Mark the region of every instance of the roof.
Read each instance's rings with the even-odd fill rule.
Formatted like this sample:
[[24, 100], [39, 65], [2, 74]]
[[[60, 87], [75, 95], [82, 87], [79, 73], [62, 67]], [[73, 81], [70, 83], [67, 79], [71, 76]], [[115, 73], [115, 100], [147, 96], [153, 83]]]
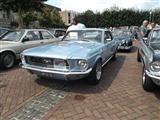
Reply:
[[85, 29], [81, 29], [77, 30], [79, 29], [73, 30], [68, 30], [71, 31], [79, 31], [88, 30], [92, 30], [105, 31], [110, 31], [108, 29], [98, 28], [83, 28]]
[[61, 8], [58, 8], [58, 7], [46, 4], [44, 5], [50, 9], [50, 10], [54, 10], [61, 11]]
[[34, 30], [38, 30], [49, 31], [46, 29], [14, 29], [17, 30], [24, 30], [29, 31]]
[[160, 26], [158, 26], [153, 29], [154, 30], [160, 30]]

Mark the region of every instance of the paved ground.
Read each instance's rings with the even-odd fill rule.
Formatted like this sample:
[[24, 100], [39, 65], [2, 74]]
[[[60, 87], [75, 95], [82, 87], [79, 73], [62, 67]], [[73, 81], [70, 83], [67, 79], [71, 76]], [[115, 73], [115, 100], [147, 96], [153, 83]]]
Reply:
[[[57, 81], [38, 79], [37, 77], [30, 74], [28, 72], [17, 67], [11, 70], [7, 71], [0, 71], [0, 107], [1, 119], [24, 120], [24, 119], [29, 120], [33, 119], [40, 120], [74, 120], [78, 119], [85, 120], [128, 120], [132, 119], [145, 120], [160, 120], [160, 89], [158, 88], [153, 92], [151, 93], [144, 91], [141, 86], [141, 74], [142, 68], [140, 63], [136, 62], [136, 49], [135, 46], [131, 53], [119, 53], [116, 61], [111, 61], [104, 67], [103, 74], [103, 78], [100, 84], [96, 86], [87, 85], [84, 80], [72, 82], [67, 82]], [[30, 114], [24, 118], [24, 116], [27, 112], [29, 113], [33, 113], [35, 114]]]

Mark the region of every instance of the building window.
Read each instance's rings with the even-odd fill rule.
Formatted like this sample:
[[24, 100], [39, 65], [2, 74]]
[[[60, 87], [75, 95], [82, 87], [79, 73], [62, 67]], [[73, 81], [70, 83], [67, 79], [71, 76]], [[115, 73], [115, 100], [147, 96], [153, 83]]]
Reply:
[[3, 14], [3, 18], [5, 19], [5, 14]]
[[69, 11], [68, 16], [68, 22], [70, 25], [71, 21], [71, 13]]

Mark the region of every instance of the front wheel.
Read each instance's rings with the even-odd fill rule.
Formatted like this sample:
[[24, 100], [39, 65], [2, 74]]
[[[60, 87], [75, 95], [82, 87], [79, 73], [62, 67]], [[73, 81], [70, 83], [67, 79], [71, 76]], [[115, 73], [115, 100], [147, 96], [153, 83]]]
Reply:
[[154, 90], [155, 86], [156, 86], [148, 75], [146, 74], [144, 69], [143, 68], [142, 79], [142, 85], [143, 89], [147, 91], [151, 91]]
[[6, 53], [2, 53], [1, 57], [0, 55], [1, 66], [0, 67], [3, 68], [8, 68], [6, 69], [13, 67], [13, 66], [15, 62], [15, 57], [12, 53], [8, 52], [4, 52]]
[[102, 64], [101, 60], [98, 60], [93, 68], [93, 69], [88, 77], [88, 82], [91, 84], [95, 85], [99, 83], [101, 79], [102, 73]]

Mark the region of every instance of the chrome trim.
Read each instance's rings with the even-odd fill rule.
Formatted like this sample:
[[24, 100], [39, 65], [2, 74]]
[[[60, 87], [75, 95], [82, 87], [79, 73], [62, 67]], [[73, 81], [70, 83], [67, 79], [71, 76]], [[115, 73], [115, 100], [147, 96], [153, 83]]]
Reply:
[[[160, 80], [160, 74], [154, 74], [152, 71], [152, 73], [147, 70], [145, 70], [145, 72], [149, 77]], [[159, 76], [158, 77], [158, 75], [159, 75]]]
[[105, 66], [105, 63], [106, 65], [109, 61], [113, 56], [113, 55], [105, 62], [104, 63], [102, 66], [102, 67]]
[[89, 69], [85, 71], [79, 72], [63, 71], [58, 71], [52, 70], [40, 69], [26, 66], [22, 65], [22, 68], [35, 71], [43, 72], [57, 74], [70, 75], [75, 75], [79, 74], [83, 75], [81, 74], [89, 74], [92, 70], [92, 68]]

